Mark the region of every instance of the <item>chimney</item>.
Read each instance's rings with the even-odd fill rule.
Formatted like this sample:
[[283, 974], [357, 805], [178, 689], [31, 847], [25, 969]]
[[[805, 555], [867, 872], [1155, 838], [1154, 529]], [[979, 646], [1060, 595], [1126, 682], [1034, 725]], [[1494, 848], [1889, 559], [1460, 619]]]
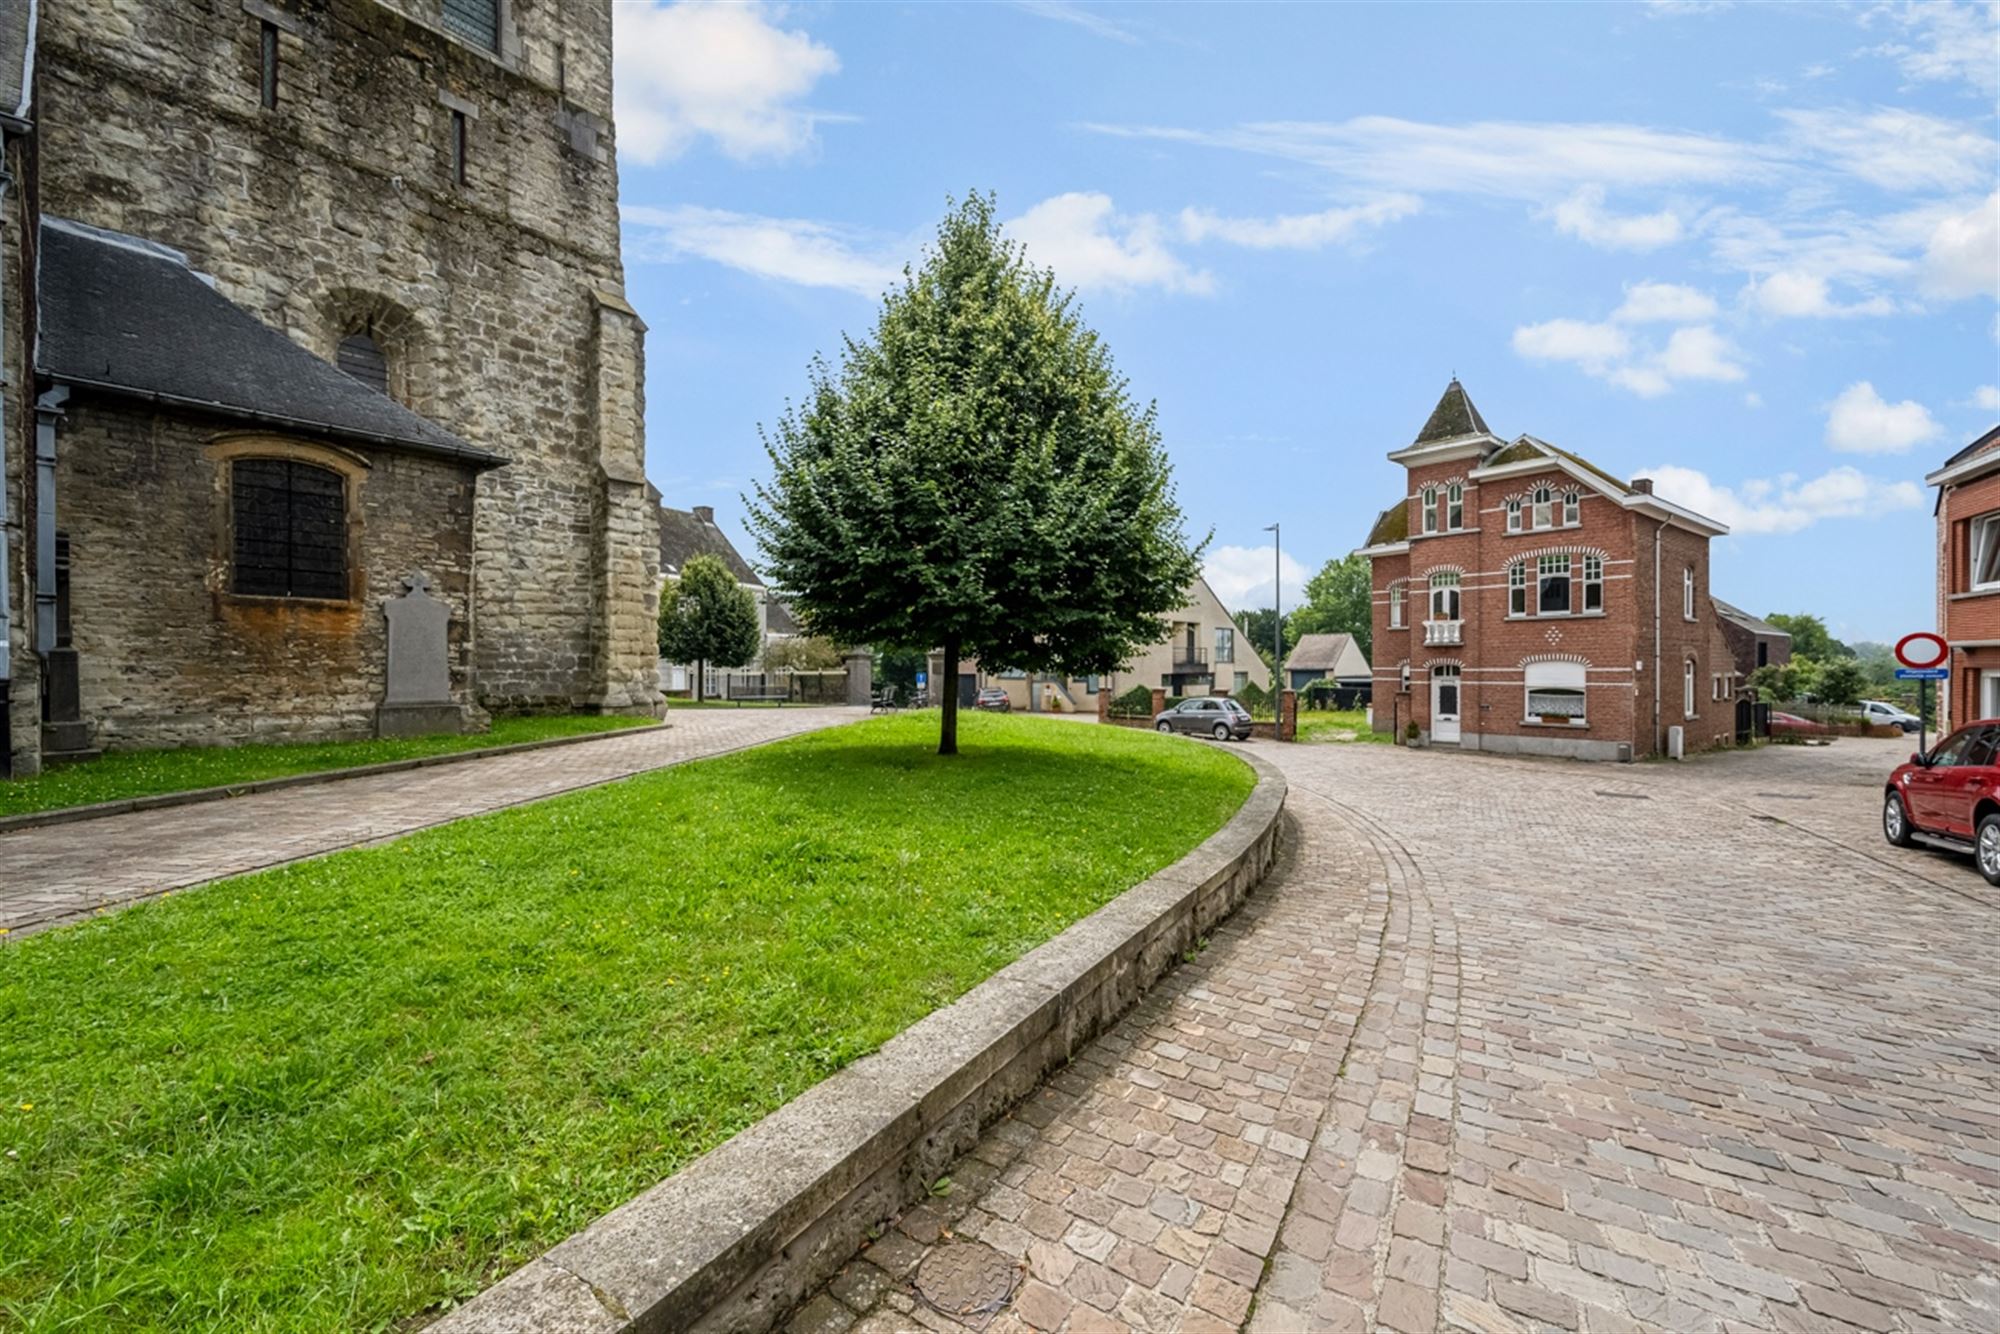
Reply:
[[[691, 511], [699, 521], [710, 525], [714, 525], [714, 510], [712, 506], [694, 506]], [[1650, 489], [1650, 483], [1647, 488]]]
[[1632, 490], [1641, 494], [1651, 495], [1653, 491], [1653, 481], [1649, 478], [1634, 478], [1631, 483]]

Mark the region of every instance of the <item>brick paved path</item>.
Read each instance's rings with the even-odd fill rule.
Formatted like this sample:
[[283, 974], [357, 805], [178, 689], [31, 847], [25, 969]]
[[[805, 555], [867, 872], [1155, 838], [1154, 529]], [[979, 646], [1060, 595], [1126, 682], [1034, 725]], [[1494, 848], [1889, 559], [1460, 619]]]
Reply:
[[984, 1142], [956, 1171], [952, 1196], [910, 1212], [797, 1316], [798, 1330], [963, 1329], [917, 1302], [904, 1283], [929, 1248], [975, 1238], [1023, 1261], [1027, 1279], [987, 1330], [1299, 1330], [2000, 1330], [2000, 912], [1965, 860], [1885, 847], [1873, 827], [1878, 779], [1907, 746], [1848, 742], [1677, 766], [1597, 767], [1361, 747], [1265, 747], [1292, 779], [1292, 842], [1272, 879], [1211, 945]]
[[18, 933], [168, 890], [401, 835], [421, 828], [761, 742], [858, 719], [857, 710], [789, 707], [780, 709], [680, 710], [672, 713], [671, 728], [446, 765], [0, 835], [0, 927]]

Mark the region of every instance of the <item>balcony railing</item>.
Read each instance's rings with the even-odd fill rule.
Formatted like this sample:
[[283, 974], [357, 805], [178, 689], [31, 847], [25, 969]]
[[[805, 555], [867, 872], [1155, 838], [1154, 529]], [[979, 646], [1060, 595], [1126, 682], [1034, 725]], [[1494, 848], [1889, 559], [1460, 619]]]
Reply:
[[1426, 646], [1458, 645], [1463, 643], [1463, 620], [1426, 620], [1424, 624], [1424, 642]]
[[1207, 649], [1178, 644], [1172, 647], [1172, 669], [1177, 674], [1205, 673], [1208, 669], [1208, 653]]

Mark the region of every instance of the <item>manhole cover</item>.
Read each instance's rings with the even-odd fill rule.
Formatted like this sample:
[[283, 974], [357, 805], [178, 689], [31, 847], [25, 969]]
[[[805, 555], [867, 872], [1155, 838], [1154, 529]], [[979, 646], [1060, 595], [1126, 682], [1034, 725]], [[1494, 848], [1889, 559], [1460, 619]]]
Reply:
[[936, 1310], [980, 1327], [1007, 1305], [1020, 1278], [1020, 1266], [989, 1245], [978, 1242], [958, 1242], [935, 1246], [920, 1264], [913, 1280], [918, 1296]]

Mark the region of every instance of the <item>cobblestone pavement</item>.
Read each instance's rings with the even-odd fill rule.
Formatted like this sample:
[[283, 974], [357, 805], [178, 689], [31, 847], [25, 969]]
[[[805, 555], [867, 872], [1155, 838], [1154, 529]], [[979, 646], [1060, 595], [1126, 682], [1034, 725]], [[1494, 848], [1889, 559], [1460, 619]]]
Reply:
[[938, 1247], [984, 1242], [1023, 1266], [1015, 1298], [982, 1325], [989, 1331], [1185, 1330], [1802, 1331], [2000, 1329], [2000, 906], [1963, 858], [1888, 849], [1875, 829], [1881, 779], [1909, 746], [1847, 739], [1834, 746], [1619, 768], [1356, 746], [1262, 747], [1291, 777], [1289, 845], [1270, 881], [1213, 941], [961, 1161], [949, 1196], [909, 1211], [795, 1317], [800, 1332], [983, 1328], [928, 1308], [908, 1280]]
[[0, 927], [16, 934], [169, 890], [401, 835], [426, 827], [754, 744], [855, 720], [862, 715], [846, 708], [781, 708], [673, 711], [670, 727], [579, 744], [257, 794], [226, 800], [0, 834]]

